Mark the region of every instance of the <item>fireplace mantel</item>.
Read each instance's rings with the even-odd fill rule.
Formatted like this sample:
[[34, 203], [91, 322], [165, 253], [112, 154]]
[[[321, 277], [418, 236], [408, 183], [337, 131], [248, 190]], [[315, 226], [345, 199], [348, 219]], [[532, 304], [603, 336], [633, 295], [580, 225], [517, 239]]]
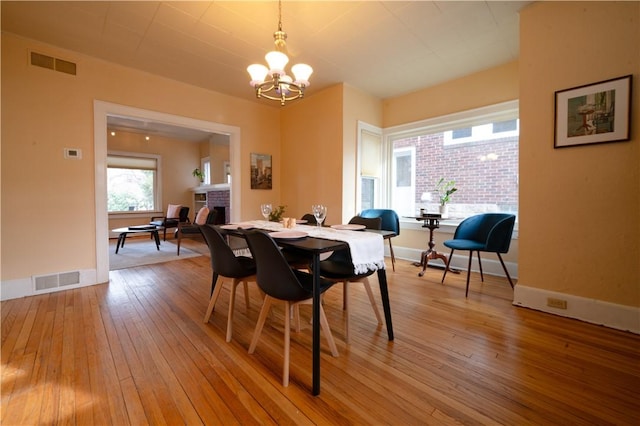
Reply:
[[230, 189], [230, 184], [226, 183], [219, 183], [221, 184], [202, 185], [195, 187], [194, 186], [191, 190], [195, 193], [206, 193], [212, 191], [229, 191]]

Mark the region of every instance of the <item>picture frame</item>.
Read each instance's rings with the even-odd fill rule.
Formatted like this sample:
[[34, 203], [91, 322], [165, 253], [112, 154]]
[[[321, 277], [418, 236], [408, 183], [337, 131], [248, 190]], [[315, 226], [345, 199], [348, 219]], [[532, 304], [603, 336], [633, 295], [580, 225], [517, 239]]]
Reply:
[[624, 76], [555, 92], [555, 121], [554, 148], [559, 148], [624, 141], [630, 139], [632, 75]]
[[251, 177], [250, 181], [251, 183], [251, 189], [272, 189], [272, 156], [269, 154], [265, 154], [251, 153], [250, 163]]

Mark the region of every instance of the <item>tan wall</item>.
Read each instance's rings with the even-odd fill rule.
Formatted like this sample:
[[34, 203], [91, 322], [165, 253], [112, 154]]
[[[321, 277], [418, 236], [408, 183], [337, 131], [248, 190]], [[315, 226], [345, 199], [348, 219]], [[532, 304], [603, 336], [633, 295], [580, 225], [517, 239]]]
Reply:
[[[343, 92], [342, 85], [336, 85], [307, 97], [301, 102], [293, 103], [282, 109], [282, 145], [281, 158], [273, 159], [282, 172], [282, 203], [287, 206], [286, 216], [299, 217], [306, 213], [310, 213], [312, 204], [320, 203], [328, 206], [326, 223], [337, 223], [341, 220], [342, 204], [342, 125], [342, 112]], [[277, 198], [273, 197], [269, 201], [276, 202]], [[253, 193], [260, 193], [254, 189]]]
[[383, 127], [390, 127], [481, 107], [518, 99], [519, 87], [518, 62], [514, 61], [506, 64], [405, 95], [385, 100], [383, 112], [384, 122]]
[[[640, 306], [640, 150], [637, 124], [640, 120], [640, 92], [637, 81], [640, 64], [640, 2], [536, 2], [521, 12], [520, 101], [521, 130], [520, 143], [520, 285], [635, 307]], [[554, 149], [554, 91], [561, 90], [621, 76], [634, 73], [631, 141], [560, 149]]]
[[282, 109], [282, 162], [283, 170], [282, 195], [283, 203], [287, 205], [287, 212], [293, 216], [300, 217], [311, 210], [311, 204], [323, 203], [328, 206], [327, 224], [343, 223], [355, 214], [355, 204], [357, 125], [358, 120], [380, 127], [382, 116], [382, 105], [380, 100], [348, 85], [337, 85], [323, 91], [314, 93], [303, 101]]
[[342, 152], [343, 172], [343, 195], [342, 223], [347, 223], [356, 213], [356, 187], [359, 176], [357, 169], [358, 120], [377, 127], [382, 127], [382, 101], [349, 85], [344, 85], [343, 134], [343, 148]]
[[[2, 252], [2, 281], [28, 278], [32, 275], [96, 268], [96, 223], [94, 170], [93, 103], [96, 99], [118, 104], [235, 126], [241, 129], [241, 169], [235, 172], [241, 181], [241, 216], [256, 217], [248, 213], [258, 209], [260, 202], [249, 189], [249, 153], [278, 150], [280, 136], [279, 109], [234, 98], [94, 59], [83, 55], [2, 33], [2, 238], [2, 246], [12, 248]], [[28, 49], [77, 62], [78, 75], [74, 76], [28, 65]], [[78, 148], [83, 152], [82, 160], [63, 160], [63, 147]], [[277, 184], [269, 198], [279, 200], [279, 188]], [[42, 221], [42, 212], [46, 212], [46, 226], [32, 226]], [[274, 167], [279, 175], [279, 160]], [[185, 171], [189, 178], [192, 168]]]
[[230, 160], [229, 146], [219, 144], [211, 142], [210, 145], [210, 151], [209, 151], [211, 171], [211, 184], [227, 183], [225, 174], [224, 163]]
[[[192, 170], [200, 164], [200, 147], [197, 143], [153, 135], [149, 141], [145, 140], [145, 135], [137, 133], [118, 131], [115, 136], [109, 135], [107, 139], [107, 150], [115, 151], [161, 155], [161, 203], [158, 207], [160, 217], [165, 212], [168, 204], [178, 204], [190, 207], [189, 218], [194, 219], [193, 202], [193, 194], [189, 189], [197, 184], [197, 179], [192, 176]], [[137, 215], [133, 218], [109, 218], [109, 229], [138, 224], [144, 224], [149, 222], [151, 215]]]

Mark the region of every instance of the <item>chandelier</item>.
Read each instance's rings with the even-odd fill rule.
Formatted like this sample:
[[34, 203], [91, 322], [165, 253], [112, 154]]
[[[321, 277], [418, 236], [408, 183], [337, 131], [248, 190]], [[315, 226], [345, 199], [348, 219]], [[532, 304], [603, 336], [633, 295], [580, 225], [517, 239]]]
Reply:
[[275, 50], [266, 54], [265, 58], [268, 64], [268, 68], [261, 64], [252, 64], [247, 69], [251, 77], [250, 85], [255, 89], [257, 98], [264, 98], [277, 101], [280, 101], [281, 105], [285, 105], [285, 102], [304, 97], [305, 88], [310, 84], [308, 80], [313, 71], [312, 67], [306, 64], [297, 64], [292, 66], [291, 70], [294, 76], [295, 80], [285, 73], [285, 67], [289, 60], [286, 51], [286, 42], [287, 34], [282, 30], [281, 13], [281, 1], [279, 1], [279, 10], [278, 29], [274, 34]]

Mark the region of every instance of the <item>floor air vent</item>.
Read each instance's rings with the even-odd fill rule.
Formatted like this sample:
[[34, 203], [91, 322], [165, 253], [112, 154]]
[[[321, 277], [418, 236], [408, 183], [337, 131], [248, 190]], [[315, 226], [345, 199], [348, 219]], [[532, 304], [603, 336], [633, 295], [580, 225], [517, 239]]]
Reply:
[[63, 273], [39, 276], [34, 276], [33, 280], [35, 288], [35, 291], [41, 291], [71, 285], [80, 284], [80, 271], [72, 271]]
[[65, 73], [72, 75], [76, 75], [76, 65], [75, 63], [45, 55], [35, 52], [31, 52], [31, 65], [37, 66]]

